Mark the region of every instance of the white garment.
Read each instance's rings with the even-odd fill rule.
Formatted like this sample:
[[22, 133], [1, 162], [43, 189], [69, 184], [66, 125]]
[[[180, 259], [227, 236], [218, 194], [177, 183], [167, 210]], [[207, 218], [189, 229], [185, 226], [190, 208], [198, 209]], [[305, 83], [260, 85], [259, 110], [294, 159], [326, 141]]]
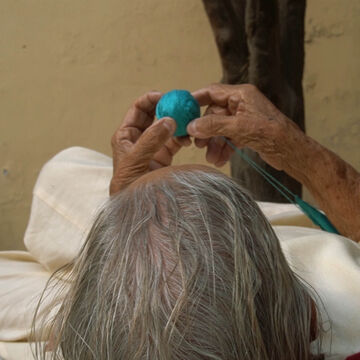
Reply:
[[[73, 259], [81, 247], [98, 209], [102, 206], [108, 197], [108, 188], [112, 173], [112, 162], [109, 157], [88, 149], [75, 147], [63, 151], [50, 160], [42, 169], [34, 189], [31, 214], [24, 241], [28, 252], [8, 251], [0, 253], [0, 356], [7, 360], [23, 360], [32, 359], [27, 341], [34, 311], [41, 292], [52, 272]], [[360, 319], [358, 315], [360, 308], [360, 246], [346, 238], [315, 229], [309, 220], [292, 204], [281, 204], [259, 203], [261, 208], [273, 226], [279, 238], [286, 257], [292, 269], [317, 291], [323, 303], [321, 316], [327, 329], [332, 325], [332, 339], [330, 331], [325, 332], [323, 342], [323, 351], [328, 354], [328, 359], [344, 359], [346, 356], [360, 351]], [[49, 298], [41, 310], [45, 312], [54, 311], [53, 300]]]

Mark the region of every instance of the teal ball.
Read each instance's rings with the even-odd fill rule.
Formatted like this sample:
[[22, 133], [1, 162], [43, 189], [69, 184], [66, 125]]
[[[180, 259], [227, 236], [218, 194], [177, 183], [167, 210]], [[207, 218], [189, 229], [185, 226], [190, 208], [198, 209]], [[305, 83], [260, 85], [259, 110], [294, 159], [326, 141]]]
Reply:
[[200, 117], [200, 108], [199, 104], [196, 99], [192, 96], [190, 92], [186, 90], [173, 90], [169, 92], [164, 94], [159, 101], [156, 107], [156, 116], [159, 120], [164, 117], [169, 117], [173, 118], [177, 122], [177, 127], [174, 136], [186, 136], [187, 134], [186, 128], [189, 122], [199, 117]]

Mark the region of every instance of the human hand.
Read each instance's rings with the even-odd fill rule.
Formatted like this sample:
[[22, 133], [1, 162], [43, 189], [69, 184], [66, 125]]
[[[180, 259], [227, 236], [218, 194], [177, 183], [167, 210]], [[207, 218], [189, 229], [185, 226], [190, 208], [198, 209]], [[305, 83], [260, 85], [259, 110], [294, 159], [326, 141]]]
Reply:
[[153, 170], [170, 165], [175, 154], [179, 151], [182, 146], [186, 146], [191, 144], [191, 140], [187, 137], [181, 138], [172, 137], [176, 128], [176, 122], [171, 118], [164, 118], [153, 123], [156, 105], [162, 94], [158, 92], [149, 92], [136, 100], [132, 107], [128, 111], [123, 122], [113, 135], [111, 141], [113, 157], [113, 175], [110, 185], [110, 195], [115, 193], [128, 186], [135, 180], [146, 173]]
[[257, 152], [267, 163], [280, 170], [282, 166], [283, 136], [285, 130], [294, 129], [300, 131], [295, 124], [291, 121], [274, 106], [255, 86], [247, 84], [241, 85], [231, 85], [215, 84], [194, 92], [193, 95], [201, 106], [209, 105], [203, 117], [194, 120], [187, 126], [187, 132], [195, 138], [195, 145], [199, 147], [207, 147], [206, 159], [217, 166], [223, 166], [230, 158], [233, 151], [224, 141], [223, 136], [227, 138], [238, 147], [248, 147]]
[[195, 138], [195, 144], [200, 147], [207, 146], [207, 160], [220, 166], [230, 158], [227, 144], [223, 145], [216, 143], [218, 137], [223, 136], [229, 139], [238, 147], [248, 147], [254, 150], [269, 164], [278, 170], [282, 170], [308, 188], [320, 208], [325, 212], [329, 219], [341, 234], [360, 243], [359, 221], [354, 221], [354, 214], [358, 214], [360, 210], [360, 174], [351, 165], [304, 133], [298, 126], [283, 114], [255, 87], [251, 85], [223, 85], [217, 84], [197, 91], [192, 94], [198, 101], [201, 106], [209, 106], [204, 116], [194, 120], [187, 127], [187, 133]]

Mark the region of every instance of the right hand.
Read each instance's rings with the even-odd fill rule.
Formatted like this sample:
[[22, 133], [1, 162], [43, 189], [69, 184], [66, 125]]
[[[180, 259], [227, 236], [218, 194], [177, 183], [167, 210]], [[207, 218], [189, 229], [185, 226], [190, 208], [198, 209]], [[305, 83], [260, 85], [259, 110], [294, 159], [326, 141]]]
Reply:
[[203, 117], [196, 119], [189, 124], [187, 128], [188, 134], [196, 138], [194, 143], [199, 147], [207, 146], [207, 160], [217, 166], [222, 166], [229, 160], [232, 153], [231, 148], [225, 143], [223, 136], [227, 138], [238, 148], [248, 147], [257, 152], [270, 165], [280, 170], [282, 169], [282, 151], [287, 151], [283, 145], [284, 135], [291, 129], [300, 131], [295, 124], [291, 121], [274, 106], [255, 86], [247, 84], [241, 85], [231, 85], [215, 84], [194, 92], [193, 95], [198, 101], [201, 106], [209, 105]]
[[150, 171], [171, 165], [172, 160], [174, 155], [179, 151], [181, 147], [189, 145], [191, 142], [189, 138], [178, 138], [172, 136], [176, 128], [175, 120], [168, 118], [164, 118], [154, 122], [155, 108], [162, 94], [158, 92], [150, 92], [137, 99], [126, 115], [124, 120], [114, 134], [111, 141], [113, 153], [113, 175], [110, 185], [110, 195], [114, 194], [126, 187], [138, 178]]

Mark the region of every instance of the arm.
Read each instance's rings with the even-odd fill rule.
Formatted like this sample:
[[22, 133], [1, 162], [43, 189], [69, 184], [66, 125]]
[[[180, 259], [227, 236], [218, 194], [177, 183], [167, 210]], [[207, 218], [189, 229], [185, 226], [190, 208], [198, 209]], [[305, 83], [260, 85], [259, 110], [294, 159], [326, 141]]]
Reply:
[[[283, 170], [307, 187], [321, 208], [341, 234], [360, 243], [360, 174], [346, 162], [305, 134], [289, 119], [283, 114], [262, 94], [254, 86], [248, 85], [233, 86], [229, 85], [213, 85], [194, 93], [200, 104], [209, 106], [204, 117], [194, 120], [187, 128], [189, 134], [198, 139], [206, 139], [207, 148], [207, 159], [217, 165], [221, 165], [230, 158], [231, 152], [227, 145], [218, 140], [220, 135], [228, 138], [238, 147], [249, 147], [258, 153], [269, 164], [279, 170]], [[204, 140], [196, 140], [195, 143], [200, 143], [204, 146]]]
[[288, 119], [279, 127], [278, 134], [278, 143], [282, 145], [278, 152], [282, 154], [282, 169], [307, 187], [320, 207], [326, 214], [341, 234], [354, 240], [360, 243], [360, 174], [351, 166], [334, 153], [321, 145], [298, 129], [291, 125]]

